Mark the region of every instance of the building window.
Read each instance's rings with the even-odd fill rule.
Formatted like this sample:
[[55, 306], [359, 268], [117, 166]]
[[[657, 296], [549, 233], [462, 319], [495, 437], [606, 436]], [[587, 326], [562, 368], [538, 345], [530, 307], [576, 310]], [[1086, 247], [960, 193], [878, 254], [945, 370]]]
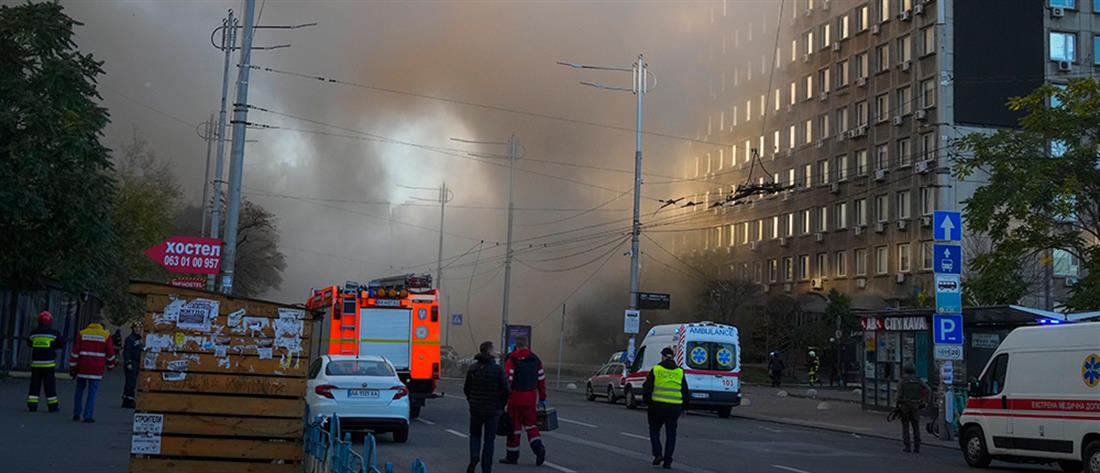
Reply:
[[881, 45], [876, 48], [877, 72], [885, 72], [890, 70], [890, 62], [889, 45]]
[[812, 141], [813, 133], [812, 119], [806, 119], [804, 126], [804, 143], [809, 145]]
[[774, 259], [770, 259], [768, 262], [768, 278], [769, 282], [773, 283], [777, 282], [778, 274], [778, 260]]
[[809, 55], [814, 52], [814, 34], [812, 30], [807, 32], [805, 36], [805, 54]]
[[760, 112], [760, 116], [764, 116], [766, 113], [766, 107], [765, 103], [766, 99], [766, 94], [761, 94], [760, 99], [759, 108]]
[[897, 245], [898, 260], [898, 272], [907, 273], [911, 271], [910, 262], [910, 243], [901, 243]]
[[884, 222], [888, 221], [889, 212], [888, 211], [888, 197], [886, 194], [882, 194], [875, 197], [875, 216], [877, 222]]
[[899, 115], [902, 116], [910, 114], [912, 110], [912, 92], [910, 87], [906, 86], [898, 89], [896, 93], [896, 107]]
[[805, 95], [805, 99], [808, 100], [812, 99], [813, 95], [813, 75], [808, 75], [804, 77]]
[[889, 270], [888, 253], [888, 247], [885, 246], [876, 247], [876, 274], [882, 275], [887, 274]]
[[856, 8], [856, 31], [859, 32], [865, 31], [868, 27], [869, 23], [869, 6], [864, 5]]
[[921, 106], [924, 108], [929, 108], [935, 106], [935, 79], [928, 79], [921, 82]]
[[796, 179], [795, 174], [796, 172], [794, 168], [792, 168], [788, 170], [788, 184], [792, 187], [796, 185]]
[[798, 279], [803, 281], [809, 279], [810, 269], [810, 255], [799, 255]]
[[836, 118], [839, 133], [843, 133], [847, 132], [849, 128], [848, 109], [847, 107], [843, 107], [845, 108], [838, 109], [836, 113], [837, 119]]
[[875, 113], [878, 121], [884, 121], [888, 119], [890, 114], [889, 107], [889, 100], [888, 98], [889, 94], [883, 93], [875, 97]]
[[837, 31], [838, 35], [841, 40], [845, 39], [849, 37], [849, 15], [843, 15], [837, 18]]
[[822, 32], [821, 32], [823, 44], [822, 43], [822, 48], [828, 48], [831, 44], [831, 26], [829, 23], [825, 23], [822, 27]]
[[1073, 9], [1076, 8], [1076, 0], [1050, 0], [1049, 3], [1051, 7], [1056, 7]]
[[803, 173], [804, 181], [804, 187], [808, 188], [812, 187], [812, 168], [813, 170], [812, 164], [806, 164], [804, 167], [804, 175]]
[[822, 139], [827, 139], [829, 135], [830, 131], [829, 114], [827, 112], [819, 117], [819, 137]]
[[863, 176], [867, 175], [868, 171], [868, 157], [867, 150], [857, 150], [855, 153], [857, 165], [856, 172], [857, 170], [857, 176]]
[[795, 223], [795, 216], [794, 212], [791, 212], [786, 215], [786, 236], [790, 237], [794, 235]]
[[932, 215], [934, 211], [934, 188], [928, 187], [920, 188], [921, 204], [921, 215]]
[[898, 219], [909, 219], [911, 211], [911, 192], [907, 190], [897, 192], [896, 197], [897, 213]]
[[830, 89], [830, 68], [825, 68], [818, 71], [818, 81], [821, 93], [824, 94], [828, 93]]
[[827, 206], [823, 206], [818, 209], [818, 224], [817, 231], [822, 232], [828, 232], [827, 224], [828, 220], [828, 215]]
[[780, 138], [780, 131], [776, 129], [773, 133], [773, 154], [779, 152], [781, 139]]
[[846, 276], [846, 251], [836, 251], [834, 259], [834, 265], [837, 278], [842, 278]]
[[744, 146], [744, 152], [743, 163], [747, 163], [751, 160], [752, 152], [752, 147], [751, 140], [746, 140]]
[[756, 241], [761, 241], [764, 239], [765, 229], [765, 220], [763, 219], [758, 220], [756, 225], [757, 229], [756, 236]]
[[921, 152], [925, 160], [935, 160], [937, 155], [936, 142], [934, 133], [930, 133], [921, 135], [921, 145], [922, 147]]
[[807, 234], [810, 232], [811, 226], [812, 211], [809, 209], [807, 209], [802, 212], [802, 219], [801, 226], [800, 230], [801, 234]]
[[855, 68], [856, 74], [858, 78], [865, 78], [869, 76], [869, 66], [868, 53], [864, 52], [859, 54], [855, 56]]
[[783, 273], [785, 281], [794, 281], [793, 261], [793, 257], [783, 257]]
[[890, 18], [890, 12], [889, 5], [892, 0], [878, 0], [878, 4], [879, 18], [880, 23], [886, 23]]
[[856, 225], [862, 227], [867, 225], [867, 203], [866, 199], [856, 199], [854, 202], [854, 206]]
[[816, 258], [814, 272], [815, 277], [820, 278], [828, 276], [828, 253], [817, 253]]
[[899, 63], [903, 63], [911, 60], [911, 37], [908, 35], [904, 35], [897, 40], [897, 50]]
[[847, 202], [841, 202], [834, 205], [835, 224], [835, 228], [839, 230], [846, 229], [847, 227]]
[[744, 222], [741, 224], [742, 228], [742, 244], [749, 244], [749, 222]]
[[934, 250], [933, 241], [921, 242], [921, 269], [927, 271], [933, 269], [933, 254]]
[[1075, 61], [1076, 57], [1076, 49], [1075, 44], [1077, 36], [1073, 33], [1051, 31], [1049, 35], [1050, 51], [1050, 59], [1056, 61]]
[[745, 121], [747, 122], [751, 121], [752, 112], [751, 114], [752, 107], [752, 103], [751, 99], [750, 99], [746, 101], [745, 117]]
[[754, 277], [753, 281], [759, 284], [762, 280], [762, 273], [763, 271], [762, 262], [754, 262], [753, 269], [754, 267]]
[[794, 106], [797, 101], [797, 84], [795, 80], [790, 83], [789, 90], [790, 93], [789, 98], [789, 105]]
[[777, 113], [781, 108], [781, 90], [777, 87], [774, 91], [774, 99], [773, 101], [774, 105], [774, 109]]
[[854, 256], [855, 274], [858, 276], [865, 276], [867, 273], [867, 249], [854, 249]]
[[845, 181], [848, 177], [848, 155], [844, 155], [836, 158], [836, 169], [837, 173], [838, 181]]
[[727, 231], [729, 236], [728, 245], [730, 247], [734, 246], [735, 238], [735, 224], [729, 224], [728, 227]]
[[796, 137], [797, 135], [796, 130], [796, 126], [792, 124], [789, 128], [789, 136], [788, 149], [793, 149], [796, 145]]
[[898, 167], [904, 167], [910, 165], [911, 161], [911, 140], [908, 138], [903, 138], [898, 140], [896, 158], [897, 156]]
[[1079, 263], [1076, 257], [1070, 252], [1060, 249], [1054, 249], [1052, 253], [1053, 265], [1053, 273], [1055, 276], [1070, 277], [1077, 277], [1080, 272]]
[[936, 45], [936, 31], [933, 25], [922, 30], [922, 53], [925, 55], [930, 55], [935, 53]]
[[771, 226], [771, 230], [770, 234], [772, 239], [778, 239], [779, 235], [780, 220], [778, 215], [772, 217]]
[[875, 170], [885, 170], [889, 168], [888, 144], [884, 143], [876, 146], [875, 161]]
[[912, 0], [900, 0], [900, 11], [907, 11], [911, 10], [912, 6]]
[[829, 160], [825, 159], [818, 162], [818, 176], [819, 184], [825, 185], [829, 183], [830, 172], [829, 165]]
[[792, 63], [797, 61], [797, 52], [798, 48], [797, 43], [798, 43], [797, 39], [792, 39], [791, 44], [791, 61]]
[[[1100, 65], [1100, 35], [1095, 35], [1093, 43], [1093, 49], [1094, 65]], [[1097, 12], [1100, 13], [1100, 3], [1098, 3], [1096, 7]], [[1100, 0], [1095, 1], [1100, 2]]]
[[868, 105], [867, 101], [861, 101], [856, 103], [855, 108], [856, 111], [855, 116], [855, 126], [857, 127], [866, 126], [868, 123]]

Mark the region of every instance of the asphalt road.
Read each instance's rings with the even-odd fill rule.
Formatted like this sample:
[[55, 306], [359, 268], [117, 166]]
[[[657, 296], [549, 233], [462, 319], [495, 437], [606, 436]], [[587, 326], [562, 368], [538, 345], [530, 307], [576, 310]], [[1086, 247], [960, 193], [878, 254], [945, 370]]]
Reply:
[[[978, 472], [966, 465], [958, 451], [941, 448], [925, 447], [920, 454], [903, 454], [899, 442], [738, 418], [720, 419], [709, 413], [692, 413], [680, 420], [674, 470], [695, 473], [759, 472], [764, 473], [854, 473], [858, 472], [925, 473]], [[622, 404], [610, 405], [604, 401], [588, 402], [579, 394], [552, 392], [550, 402], [558, 411], [561, 425], [558, 430], [543, 434], [548, 452], [545, 471], [576, 472], [633, 472], [651, 470], [645, 411], [628, 411]], [[394, 444], [385, 435], [379, 440], [379, 461], [393, 463], [397, 472], [407, 472], [415, 457], [425, 461], [430, 473], [464, 472], [468, 460], [467, 407], [458, 382], [443, 382], [441, 390], [449, 393], [446, 398], [429, 401], [419, 420], [414, 421], [408, 444]], [[518, 466], [494, 464], [494, 471], [507, 472], [533, 471], [534, 459], [525, 441]], [[1047, 467], [995, 463], [989, 471], [1020, 472], [1057, 471]], [[496, 451], [498, 458], [504, 454], [504, 440], [498, 436]]]

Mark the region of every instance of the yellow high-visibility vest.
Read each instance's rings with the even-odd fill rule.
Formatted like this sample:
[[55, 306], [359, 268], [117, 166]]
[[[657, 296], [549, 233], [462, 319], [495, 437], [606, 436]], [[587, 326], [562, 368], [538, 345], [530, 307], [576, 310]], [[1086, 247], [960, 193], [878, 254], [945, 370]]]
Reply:
[[668, 369], [656, 364], [653, 369], [654, 379], [654, 389], [651, 397], [652, 401], [678, 405], [683, 404], [682, 393], [683, 372], [682, 368]]

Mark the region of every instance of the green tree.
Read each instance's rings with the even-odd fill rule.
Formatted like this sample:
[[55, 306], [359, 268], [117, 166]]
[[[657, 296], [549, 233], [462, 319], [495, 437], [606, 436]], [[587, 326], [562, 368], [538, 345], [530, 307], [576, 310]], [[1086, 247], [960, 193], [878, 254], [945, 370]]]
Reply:
[[[236, 274], [234, 280], [234, 295], [242, 297], [254, 297], [259, 296], [270, 290], [279, 288], [282, 282], [282, 272], [287, 268], [285, 256], [279, 249], [280, 236], [277, 217], [270, 211], [255, 202], [245, 199], [242, 203], [238, 230]], [[201, 234], [202, 209], [194, 206], [187, 206], [181, 209], [176, 219], [177, 223], [176, 232], [183, 235], [197, 235]]]
[[101, 132], [109, 121], [107, 112], [99, 103], [95, 77], [102, 73], [101, 62], [78, 51], [73, 39], [73, 27], [80, 24], [63, 13], [61, 4], [47, 2], [0, 8], [0, 97], [0, 235], [0, 283], [16, 287], [32, 284], [40, 277], [55, 278], [69, 289], [97, 291], [117, 254], [111, 220], [111, 207], [115, 191], [108, 149], [100, 143]]
[[[1066, 250], [1082, 261], [1081, 267], [1090, 268], [1096, 267], [1097, 246], [1100, 242], [1100, 154], [1097, 147], [1100, 140], [1100, 82], [1093, 79], [1072, 80], [1065, 86], [1045, 85], [1028, 96], [1010, 99], [1009, 110], [1025, 112], [1018, 128], [966, 135], [959, 143], [960, 154], [956, 157], [954, 175], [963, 180], [979, 172], [986, 183], [965, 202], [967, 223], [970, 230], [987, 235], [995, 246], [990, 256], [981, 262], [985, 273], [1012, 270], [1012, 265], [1021, 258], [1031, 258], [1053, 249]], [[1090, 274], [1075, 286], [1066, 306], [1079, 309], [1096, 309], [1100, 280]]]
[[837, 320], [840, 320], [840, 329], [846, 332], [860, 328], [858, 319], [853, 313], [851, 309], [851, 301], [850, 297], [834, 288], [829, 290], [826, 297], [825, 318], [824, 322], [835, 331]]

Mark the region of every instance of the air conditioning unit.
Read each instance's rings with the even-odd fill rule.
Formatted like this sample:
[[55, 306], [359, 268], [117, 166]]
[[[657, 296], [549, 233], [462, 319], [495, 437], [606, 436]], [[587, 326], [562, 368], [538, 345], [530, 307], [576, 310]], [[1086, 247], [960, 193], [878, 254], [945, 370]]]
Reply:
[[781, 247], [785, 247], [788, 246], [788, 239], [785, 237], [780, 237], [779, 240], [779, 244]]
[[813, 10], [811, 9], [807, 9], [804, 11], [804, 15], [808, 17], [812, 15], [813, 14]]
[[867, 85], [867, 78], [865, 77], [859, 77], [861, 78], [857, 78], [856, 83], [857, 87], [866, 87]]
[[765, 293], [769, 293], [770, 289], [770, 286], [766, 284], [762, 285], [762, 292]]
[[790, 292], [792, 291], [793, 287], [794, 286], [790, 283], [785, 283], [783, 287], [784, 291], [789, 293]]
[[809, 62], [810, 58], [810, 56], [808, 53], [802, 55], [802, 62], [807, 63], [805, 62]]
[[832, 43], [832, 50], [835, 52], [840, 52], [841, 50], [841, 44], [839, 41]]
[[818, 242], [824, 242], [825, 238], [825, 234], [822, 232], [815, 232], [815, 240]]
[[871, 34], [874, 35], [878, 35], [881, 31], [881, 26], [878, 24], [872, 24], [870, 28]]
[[1065, 287], [1072, 287], [1077, 284], [1078, 281], [1076, 277], [1067, 277], [1064, 279], [1064, 283]]
[[931, 216], [922, 216], [920, 219], [920, 225], [923, 227], [931, 227], [932, 223], [933, 220]]
[[903, 117], [899, 116], [892, 118], [893, 125], [898, 126], [902, 126], [903, 124]]
[[814, 278], [810, 280], [811, 287], [812, 289], [819, 290], [823, 288], [823, 280], [820, 278]]
[[781, 199], [783, 201], [788, 201], [790, 200], [791, 192], [784, 192]]
[[907, 220], [898, 220], [897, 222], [897, 226], [898, 230], [902, 230], [903, 231], [907, 229]]
[[757, 248], [757, 243], [756, 241], [753, 241], [749, 242], [749, 247], [750, 251], [755, 251]]
[[839, 142], [843, 141], [847, 138], [848, 132], [844, 131], [837, 134], [835, 139]]
[[896, 283], [898, 284], [902, 284], [905, 282], [906, 278], [906, 273], [902, 273], [898, 272], [900, 273], [896, 273]]
[[820, 139], [816, 141], [815, 146], [817, 148], [821, 148], [823, 147], [825, 143], [825, 139]]
[[924, 12], [924, 5], [919, 3], [913, 6], [913, 14], [916, 15], [922, 15]]
[[926, 160], [922, 161], [918, 161], [915, 166], [916, 172], [920, 174], [924, 174], [928, 173], [930, 169], [930, 165], [929, 161]]
[[900, 62], [898, 66], [901, 71], [909, 71], [911, 67], [911, 60], [906, 60], [901, 62]]
[[823, 102], [827, 100], [829, 95], [829, 91], [825, 90], [823, 91], [819, 91], [819, 101]]
[[866, 278], [857, 278], [856, 280], [856, 284], [857, 288], [861, 289], [865, 289], [867, 285], [867, 281]]
[[1058, 61], [1058, 68], [1060, 72], [1068, 72], [1072, 70], [1072, 62], [1070, 61]]
[[927, 111], [925, 110], [916, 110], [914, 113], [915, 118], [920, 121], [924, 121], [927, 120]]
[[1064, 8], [1058, 7], [1054, 7], [1052, 8], [1051, 9], [1051, 17], [1054, 18], [1062, 18], [1065, 16], [1065, 12]]
[[877, 181], [881, 181], [885, 180], [887, 172], [887, 170], [885, 169], [876, 169], [874, 173], [874, 180]]
[[830, 192], [834, 194], [835, 194], [839, 193], [840, 187], [839, 188], [839, 183], [833, 182], [835, 183], [830, 184]]
[[853, 232], [854, 236], [861, 236], [864, 232], [864, 226], [862, 225], [858, 225], [853, 228]]
[[821, 9], [826, 11], [829, 10], [832, 2], [831, 0], [823, 0]]
[[885, 230], [886, 224], [887, 223], [879, 221], [881, 222], [876, 222], [875, 227], [875, 232], [878, 233], [883, 233]]
[[853, 137], [862, 137], [866, 135], [867, 131], [867, 126], [860, 126], [854, 129], [853, 130]]

